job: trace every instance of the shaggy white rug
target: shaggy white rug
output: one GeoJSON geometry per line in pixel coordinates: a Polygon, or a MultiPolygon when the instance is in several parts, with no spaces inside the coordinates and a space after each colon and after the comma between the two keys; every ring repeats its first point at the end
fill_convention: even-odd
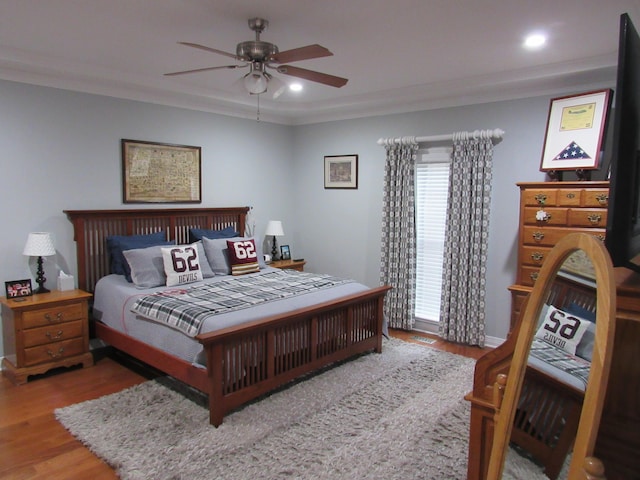
{"type": "MultiPolygon", "coordinates": [[[[468,431],[470,406],[462,397],[472,388],[474,360],[427,347],[391,339],[384,342],[382,354],[369,354],[293,385],[227,416],[219,428],[210,427],[206,408],[153,380],[121,392],[57,410],[56,417],[75,436],[116,470],[124,480],[233,479],[466,479],[468,431]]],[[[518,465],[514,478],[536,478],[525,462],[526,477],[518,465]]]]}

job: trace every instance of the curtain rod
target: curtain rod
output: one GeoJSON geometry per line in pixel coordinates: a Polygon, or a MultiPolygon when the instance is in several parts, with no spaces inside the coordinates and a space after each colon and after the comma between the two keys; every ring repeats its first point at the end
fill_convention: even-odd
{"type": "MultiPolygon", "coordinates": [[[[413,140],[419,143],[427,143],[453,140],[455,134],[436,135],[430,136],[410,137],[384,138],[380,138],[377,142],[378,145],[382,145],[394,143],[400,143],[404,140],[413,140]]],[[[491,130],[476,130],[473,132],[463,132],[473,138],[477,138],[483,134],[488,136],[494,140],[494,144],[500,142],[505,133],[502,129],[498,128],[491,130]]]]}

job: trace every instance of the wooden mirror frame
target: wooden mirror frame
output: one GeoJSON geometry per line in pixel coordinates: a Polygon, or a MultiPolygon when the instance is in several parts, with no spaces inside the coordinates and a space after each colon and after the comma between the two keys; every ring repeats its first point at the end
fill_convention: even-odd
{"type": "Polygon", "coordinates": [[[558,272],[566,259],[577,250],[583,250],[592,263],[595,271],[596,291],[596,330],[590,372],[568,475],[571,480],[585,478],[584,469],[585,463],[593,454],[603,407],[611,364],[615,325],[616,293],[613,267],[609,254],[601,241],[591,235],[583,233],[572,233],[560,240],[550,252],[541,269],[525,310],[508,375],[503,399],[496,414],[496,425],[487,478],[491,480],[501,480],[511,435],[514,419],[524,380],[532,340],[540,314],[558,272]]]}

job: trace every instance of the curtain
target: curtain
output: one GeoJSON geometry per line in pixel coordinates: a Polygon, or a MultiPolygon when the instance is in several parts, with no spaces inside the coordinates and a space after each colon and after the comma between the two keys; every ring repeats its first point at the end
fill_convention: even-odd
{"type": "Polygon", "coordinates": [[[415,322],[414,315],[415,293],[416,259],[414,175],[418,144],[414,137],[404,137],[400,139],[385,141],[386,159],[383,198],[381,253],[381,264],[380,283],[394,287],[386,295],[384,305],[384,314],[389,327],[407,330],[411,330],[415,322]]]}
{"type": "Polygon", "coordinates": [[[493,144],[490,132],[484,131],[470,135],[467,131],[454,134],[454,148],[451,169],[447,215],[447,231],[445,237],[443,287],[441,304],[439,334],[445,340],[471,345],[484,346],[486,269],[488,245],[493,144]]]}

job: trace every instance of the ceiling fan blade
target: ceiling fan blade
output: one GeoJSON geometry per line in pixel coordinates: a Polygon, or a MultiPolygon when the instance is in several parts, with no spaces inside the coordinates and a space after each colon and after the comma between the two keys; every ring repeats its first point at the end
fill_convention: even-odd
{"type": "Polygon", "coordinates": [[[348,81],[348,79],[343,78],[323,73],[287,65],[278,66],[276,70],[280,73],[296,77],[339,88],[345,85],[348,81]]]}
{"type": "Polygon", "coordinates": [[[268,86],[268,91],[270,95],[274,100],[278,98],[285,91],[287,87],[286,83],[279,79],[279,78],[267,73],[266,74],[269,81],[268,86]]]}
{"type": "Polygon", "coordinates": [[[228,65],[224,66],[209,67],[182,71],[167,73],[163,74],[166,76],[174,76],[186,74],[202,72],[220,69],[230,69],[245,68],[247,65],[228,65]]]}
{"type": "Polygon", "coordinates": [[[179,44],[199,49],[218,54],[222,55],[238,60],[246,60],[234,54],[213,48],[198,44],[187,42],[178,42],[179,44]]]}
{"type": "Polygon", "coordinates": [[[283,63],[292,62],[329,56],[334,54],[327,49],[317,44],[310,45],[284,51],[283,51],[271,57],[271,60],[277,63],[283,63]]]}

